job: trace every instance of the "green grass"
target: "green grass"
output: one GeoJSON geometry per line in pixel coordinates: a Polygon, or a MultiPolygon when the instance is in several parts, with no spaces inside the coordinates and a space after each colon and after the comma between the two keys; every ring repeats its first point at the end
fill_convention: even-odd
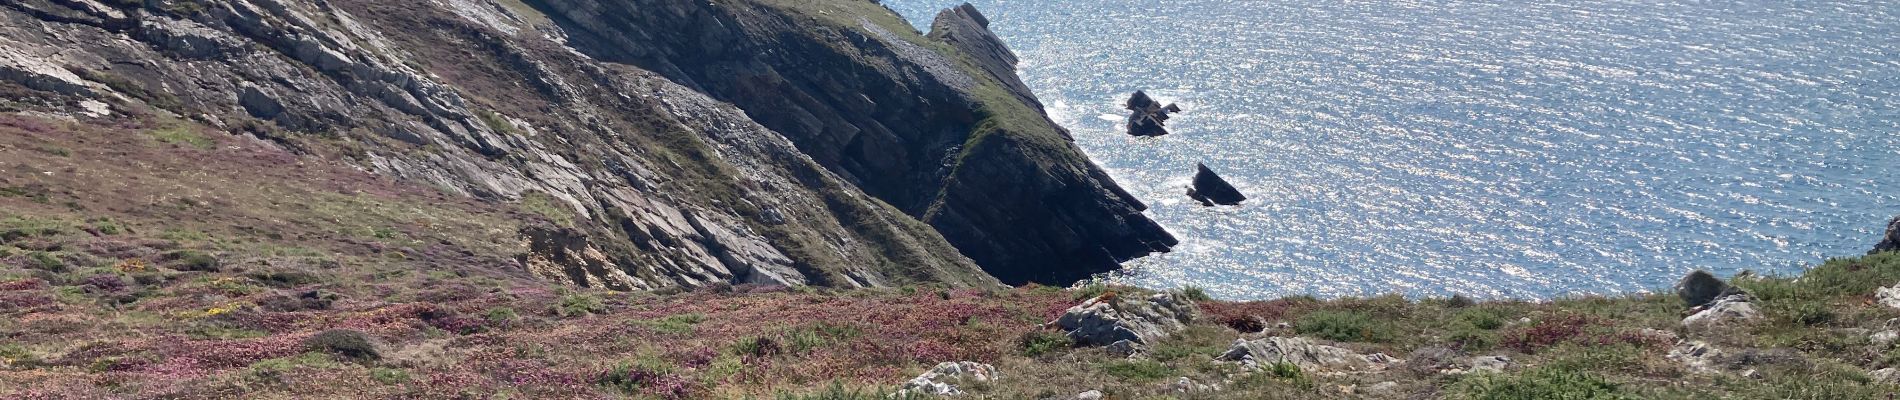
{"type": "Polygon", "coordinates": [[[581,292],[563,293],[554,309],[556,315],[562,317],[579,317],[599,313],[606,310],[606,306],[600,298],[592,293],[581,292]]]}
{"type": "Polygon", "coordinates": [[[1538,368],[1516,375],[1478,375],[1460,382],[1451,398],[1465,400],[1525,400],[1540,399],[1563,400],[1596,400],[1635,399],[1635,397],[1622,393],[1619,386],[1591,373],[1553,368],[1538,368]]]}
{"type": "Polygon", "coordinates": [[[680,335],[693,333],[696,329],[696,325],[704,320],[704,315],[695,313],[668,316],[651,320],[636,321],[635,325],[649,329],[664,334],[680,335]]]}
{"type": "Polygon", "coordinates": [[[1068,349],[1075,345],[1075,341],[1065,333],[1041,330],[1026,333],[1016,341],[1021,355],[1028,357],[1035,357],[1068,349]]]}
{"type": "Polygon", "coordinates": [[[173,123],[153,130],[149,133],[157,140],[163,143],[186,146],[208,150],[215,147],[215,142],[200,133],[191,125],[179,123],[173,123]]]}
{"type": "Polygon", "coordinates": [[[1333,311],[1329,310],[1310,313],[1302,317],[1293,324],[1298,333],[1340,342],[1391,342],[1395,337],[1394,327],[1390,323],[1376,320],[1365,313],[1349,311],[1333,311]]]}
{"type": "Polygon", "coordinates": [[[1140,359],[1136,360],[1127,360],[1111,361],[1101,365],[1100,370],[1106,374],[1121,379],[1131,381],[1154,381],[1169,377],[1175,374],[1175,368],[1161,362],[1152,360],[1140,359]]]}
{"type": "Polygon", "coordinates": [[[529,212],[543,217],[563,227],[576,227],[576,213],[564,202],[548,194],[538,191],[530,191],[523,194],[518,203],[521,208],[529,212]]]}

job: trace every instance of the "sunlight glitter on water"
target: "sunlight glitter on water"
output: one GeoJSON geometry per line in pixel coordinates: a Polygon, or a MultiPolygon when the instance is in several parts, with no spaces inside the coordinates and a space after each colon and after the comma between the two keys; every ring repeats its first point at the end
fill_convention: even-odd
{"type": "MultiPolygon", "coordinates": [[[[1152,287],[1201,286],[1221,297],[1240,299],[1305,294],[1327,297],[1391,294],[1530,298],[1661,289],[1690,269],[1792,273],[1829,257],[1862,254],[1900,205],[1900,6],[1886,2],[1594,1],[1534,4],[1512,1],[1327,2],[1174,0],[975,1],[1024,61],[1021,73],[1079,144],[1185,243],[1177,252],[1133,261],[1113,280],[1152,287]],[[1177,134],[1151,141],[1120,135],[1121,100],[1138,88],[1189,109],[1169,123],[1177,134]],[[1206,162],[1253,198],[1237,208],[1203,209],[1181,196],[1196,162],[1206,162]]],[[[886,0],[922,26],[950,0],[886,0]]]]}

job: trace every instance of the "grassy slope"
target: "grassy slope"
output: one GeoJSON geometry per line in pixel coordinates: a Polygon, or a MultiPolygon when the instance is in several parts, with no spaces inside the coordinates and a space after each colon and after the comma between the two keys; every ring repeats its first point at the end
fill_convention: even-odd
{"type": "MultiPolygon", "coordinates": [[[[874,2],[854,0],[751,0],[762,4],[813,18],[837,29],[852,30],[868,35],[860,25],[859,17],[911,43],[936,52],[955,62],[958,69],[975,81],[976,85],[967,91],[982,118],[973,126],[956,159],[954,170],[960,168],[969,156],[1000,135],[1007,135],[1011,141],[1028,147],[1024,153],[1052,158],[1045,160],[1037,160],[1037,164],[1047,166],[1067,166],[1088,165],[1085,156],[1055,130],[1038,110],[1011,94],[1005,86],[983,70],[968,56],[947,43],[926,37],[895,12],[874,2]]],[[[930,220],[942,207],[945,195],[940,192],[923,219],[930,220]]],[[[957,174],[952,173],[950,179],[956,179],[957,174]]]]}
{"type": "Polygon", "coordinates": [[[155,118],[103,128],[7,114],[0,126],[0,346],[0,398],[143,397],[361,398],[548,397],[713,398],[873,398],[938,361],[973,360],[999,365],[1003,381],[969,389],[978,398],[1037,398],[1100,389],[1114,398],[1348,398],[1342,388],[1397,381],[1396,391],[1373,397],[1520,398],[1871,398],[1900,388],[1869,384],[1865,371],[1900,364],[1900,352],[1869,342],[1867,332],[1900,313],[1872,303],[1875,287],[1900,281],[1900,253],[1830,261],[1800,278],[1743,278],[1736,281],[1757,295],[1767,319],[1732,329],[1692,334],[1677,328],[1683,310],[1671,295],[1639,295],[1537,302],[1410,301],[1403,298],[1205,302],[1203,321],[1135,361],[1061,345],[1038,327],[1093,291],[1024,288],[1002,291],[916,287],[890,290],[812,291],[749,287],[682,293],[572,291],[524,278],[507,259],[520,246],[509,237],[514,221],[540,219],[533,204],[510,208],[463,201],[275,151],[250,141],[155,118]],[[1275,334],[1317,337],[1358,350],[1414,359],[1405,367],[1375,374],[1333,375],[1294,371],[1248,374],[1212,358],[1259,326],[1275,334]],[[1704,340],[1744,357],[1722,363],[1759,372],[1761,379],[1693,372],[1665,356],[1674,342],[1643,330],[1648,328],[1704,340]],[[1432,351],[1510,356],[1515,366],[1499,375],[1441,375],[1427,367],[1432,351]],[[336,327],[367,333],[382,358],[363,361],[311,350],[304,341],[336,327]],[[1164,386],[1182,376],[1227,387],[1216,393],[1177,394],[1164,386]]]}

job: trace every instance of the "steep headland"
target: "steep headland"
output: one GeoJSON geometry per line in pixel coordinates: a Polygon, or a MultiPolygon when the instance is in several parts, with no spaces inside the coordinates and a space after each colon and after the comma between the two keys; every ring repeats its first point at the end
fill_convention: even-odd
{"type": "Polygon", "coordinates": [[[383,2],[258,0],[254,1],[10,2],[3,7],[4,72],[10,110],[96,121],[155,119],[259,138],[296,154],[491,202],[534,204],[555,214],[556,226],[522,226],[532,254],[521,258],[536,274],[581,285],[631,289],[747,282],[879,287],[927,280],[972,285],[1027,282],[1064,283],[1114,268],[1119,261],[1169,249],[1176,241],[1139,212],[1145,207],[1084,158],[1014,75],[1014,59],[972,7],[945,11],[931,37],[914,31],[889,10],[866,2],[510,1],[383,2]]]}

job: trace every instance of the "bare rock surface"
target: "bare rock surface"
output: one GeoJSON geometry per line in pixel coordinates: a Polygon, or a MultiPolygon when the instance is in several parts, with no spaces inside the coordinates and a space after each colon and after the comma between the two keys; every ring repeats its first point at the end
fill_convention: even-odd
{"type": "Polygon", "coordinates": [[[1090,299],[1069,309],[1052,324],[1063,330],[1079,344],[1121,347],[1132,353],[1135,349],[1168,337],[1182,330],[1197,317],[1198,309],[1183,293],[1155,293],[1144,298],[1124,298],[1110,294],[1090,299]]]}

